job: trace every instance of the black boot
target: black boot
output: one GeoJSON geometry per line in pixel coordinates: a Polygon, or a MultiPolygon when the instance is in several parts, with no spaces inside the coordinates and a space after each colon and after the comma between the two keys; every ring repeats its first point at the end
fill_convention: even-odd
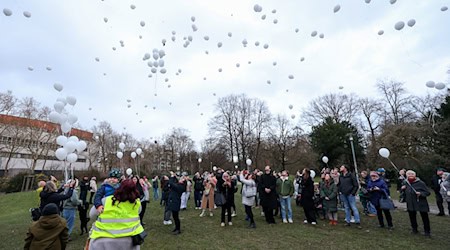
{"type": "Polygon", "coordinates": [[[255,223],[253,222],[254,223],[250,223],[248,227],[248,228],[255,229],[256,227],[255,223]]]}

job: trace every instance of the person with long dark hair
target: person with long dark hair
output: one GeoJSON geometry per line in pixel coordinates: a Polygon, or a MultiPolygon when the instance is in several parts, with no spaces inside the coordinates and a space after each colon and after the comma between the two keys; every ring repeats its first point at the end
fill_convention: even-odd
{"type": "Polygon", "coordinates": [[[145,200],[145,195],[144,190],[141,184],[139,176],[136,175],[131,178],[133,182],[136,186],[138,191],[139,191],[139,197],[141,204],[141,210],[139,214],[140,220],[142,225],[144,226],[146,224],[143,222],[143,218],[145,213],[147,203],[145,200]]]}
{"type": "Polygon", "coordinates": [[[304,168],[302,174],[302,181],[301,186],[302,184],[301,190],[302,188],[301,195],[301,204],[303,207],[306,219],[304,221],[305,224],[310,223],[313,225],[317,224],[315,213],[315,209],[313,197],[314,197],[314,183],[310,175],[310,171],[308,168],[304,168]]]}
{"type": "Polygon", "coordinates": [[[186,181],[184,176],[180,178],[180,180],[177,179],[176,175],[172,172],[170,172],[171,176],[169,180],[169,185],[168,183],[169,190],[167,204],[168,209],[172,212],[172,214],[174,221],[175,225],[175,229],[172,231],[174,235],[177,235],[181,233],[181,226],[179,217],[179,213],[181,204],[181,198],[182,194],[186,191],[186,181]]]}
{"type": "Polygon", "coordinates": [[[141,247],[132,243],[137,236],[144,237],[144,229],[140,223],[139,212],[141,205],[139,197],[140,195],[135,183],[130,178],[122,181],[120,186],[115,190],[113,195],[106,197],[102,199],[103,210],[100,214],[95,208],[90,211],[90,217],[97,220],[93,223],[89,238],[90,238],[89,249],[128,249],[137,250],[141,247]]]}
{"type": "Polygon", "coordinates": [[[234,197],[235,186],[234,182],[232,182],[230,175],[226,172],[222,173],[222,178],[219,178],[217,183],[217,187],[218,193],[222,194],[225,198],[225,202],[222,206],[221,213],[221,226],[225,226],[225,214],[227,214],[228,220],[228,225],[232,226],[232,219],[231,208],[233,203],[234,197]]]}

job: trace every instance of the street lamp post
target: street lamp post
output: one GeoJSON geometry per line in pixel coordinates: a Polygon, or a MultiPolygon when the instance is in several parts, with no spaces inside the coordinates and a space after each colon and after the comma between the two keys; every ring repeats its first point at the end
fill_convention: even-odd
{"type": "Polygon", "coordinates": [[[349,137],[352,153],[354,164],[355,171],[356,177],[356,179],[359,187],[360,184],[358,176],[358,170],[357,165],[355,152],[353,142],[353,137],[351,134],[349,137]]]}

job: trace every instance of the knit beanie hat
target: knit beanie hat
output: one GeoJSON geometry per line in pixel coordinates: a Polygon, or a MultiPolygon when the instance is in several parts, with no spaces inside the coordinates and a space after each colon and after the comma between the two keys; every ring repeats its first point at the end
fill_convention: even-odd
{"type": "Polygon", "coordinates": [[[42,215],[44,216],[48,215],[59,214],[59,210],[57,205],[53,203],[50,203],[45,206],[44,207],[42,211],[42,215]]]}

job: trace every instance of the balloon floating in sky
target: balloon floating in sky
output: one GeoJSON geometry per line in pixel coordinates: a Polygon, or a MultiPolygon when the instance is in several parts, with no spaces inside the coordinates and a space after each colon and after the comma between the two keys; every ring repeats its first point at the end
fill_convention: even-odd
{"type": "Polygon", "coordinates": [[[441,6],[441,11],[443,11],[443,12],[448,10],[448,7],[447,6],[443,6],[442,8],[441,6]]]}
{"type": "Polygon", "coordinates": [[[257,4],[255,4],[253,8],[255,12],[261,12],[262,10],[262,6],[261,6],[257,4]]]}
{"type": "Polygon", "coordinates": [[[220,68],[219,67],[218,72],[222,72],[222,68],[220,68]]]}
{"type": "Polygon", "coordinates": [[[408,21],[407,24],[409,27],[413,27],[416,23],[416,20],[414,19],[412,19],[408,21]]]}
{"type": "Polygon", "coordinates": [[[55,90],[58,90],[56,91],[61,92],[63,89],[63,85],[59,83],[55,83],[53,86],[55,90]]]}
{"type": "Polygon", "coordinates": [[[344,87],[343,86],[339,86],[339,88],[341,91],[344,87]]]}
{"type": "Polygon", "coordinates": [[[4,15],[7,16],[11,16],[12,15],[12,11],[10,9],[4,8],[3,11],[4,15]]]}
{"type": "Polygon", "coordinates": [[[295,119],[296,116],[293,114],[292,116],[291,114],[291,119],[295,119]]]}
{"type": "Polygon", "coordinates": [[[434,88],[435,86],[435,82],[433,81],[428,81],[427,83],[426,81],[426,86],[429,88],[434,88]]]}
{"type": "Polygon", "coordinates": [[[192,29],[195,33],[198,29],[197,26],[194,24],[192,24],[192,29]]]}
{"type": "Polygon", "coordinates": [[[395,4],[397,0],[390,0],[390,4],[395,4]]]}
{"type": "Polygon", "coordinates": [[[378,35],[383,35],[384,33],[384,31],[383,30],[379,30],[378,33],[378,35]]]}
{"type": "Polygon", "coordinates": [[[29,71],[33,71],[35,69],[33,67],[29,66],[28,69],[29,71]]]}
{"type": "Polygon", "coordinates": [[[319,38],[323,39],[324,38],[324,34],[322,32],[319,36],[319,38]]]}
{"type": "Polygon", "coordinates": [[[275,9],[273,9],[272,12],[274,14],[278,11],[275,9]]]}
{"type": "Polygon", "coordinates": [[[228,37],[232,37],[232,33],[230,32],[228,32],[228,37]]]}
{"type": "Polygon", "coordinates": [[[371,1],[372,0],[365,0],[365,3],[369,4],[371,1]]]}
{"type": "Polygon", "coordinates": [[[312,37],[315,37],[317,35],[317,31],[313,31],[311,34],[312,37]]]}
{"type": "Polygon", "coordinates": [[[394,27],[395,29],[399,31],[403,29],[405,25],[406,24],[402,21],[400,21],[396,23],[394,27]]]}
{"type": "Polygon", "coordinates": [[[191,19],[192,22],[195,22],[196,19],[195,16],[192,16],[191,19]]]}
{"type": "Polygon", "coordinates": [[[106,24],[108,22],[108,18],[104,17],[103,19],[106,24]]]}
{"type": "Polygon", "coordinates": [[[277,24],[278,22],[277,18],[276,20],[275,18],[273,21],[274,24],[277,24]]]}
{"type": "Polygon", "coordinates": [[[293,109],[293,105],[289,105],[289,109],[293,109]]]}
{"type": "Polygon", "coordinates": [[[296,28],[295,31],[297,34],[299,32],[299,28],[296,28]]]}
{"type": "Polygon", "coordinates": [[[140,21],[140,24],[143,28],[145,26],[145,22],[144,21],[140,21]]]}
{"type": "Polygon", "coordinates": [[[133,11],[136,7],[135,5],[131,4],[130,7],[133,11]]]}
{"type": "Polygon", "coordinates": [[[277,65],[277,62],[274,62],[272,63],[274,67],[275,66],[277,65]]]}
{"type": "Polygon", "coordinates": [[[336,13],[340,10],[341,6],[340,5],[336,5],[333,10],[334,12],[335,13],[336,13]]]}
{"type": "Polygon", "coordinates": [[[209,40],[209,36],[204,36],[204,40],[207,41],[209,40]]]}
{"type": "Polygon", "coordinates": [[[268,49],[269,45],[268,44],[264,44],[263,48],[266,49],[268,49]]]}
{"type": "Polygon", "coordinates": [[[24,11],[23,14],[25,17],[30,18],[31,17],[31,13],[27,11],[24,11]]]}
{"type": "Polygon", "coordinates": [[[217,47],[220,48],[222,47],[222,42],[218,42],[217,47]]]}
{"type": "Polygon", "coordinates": [[[266,19],[266,15],[265,14],[261,16],[261,19],[264,20],[266,19]]]}
{"type": "Polygon", "coordinates": [[[436,83],[435,86],[436,89],[441,90],[445,88],[446,86],[444,83],[440,82],[438,83],[436,83]]]}
{"type": "Polygon", "coordinates": [[[267,84],[271,84],[271,81],[269,80],[267,80],[267,84]]]}
{"type": "Polygon", "coordinates": [[[289,75],[288,78],[290,79],[294,79],[294,76],[293,75],[289,75]]]}
{"type": "Polygon", "coordinates": [[[255,44],[255,46],[259,46],[260,45],[259,41],[256,41],[255,44]]]}
{"type": "Polygon", "coordinates": [[[240,63],[236,63],[236,67],[240,67],[240,63]]]}
{"type": "Polygon", "coordinates": [[[306,59],[304,57],[301,57],[300,61],[302,62],[306,59]]]}

